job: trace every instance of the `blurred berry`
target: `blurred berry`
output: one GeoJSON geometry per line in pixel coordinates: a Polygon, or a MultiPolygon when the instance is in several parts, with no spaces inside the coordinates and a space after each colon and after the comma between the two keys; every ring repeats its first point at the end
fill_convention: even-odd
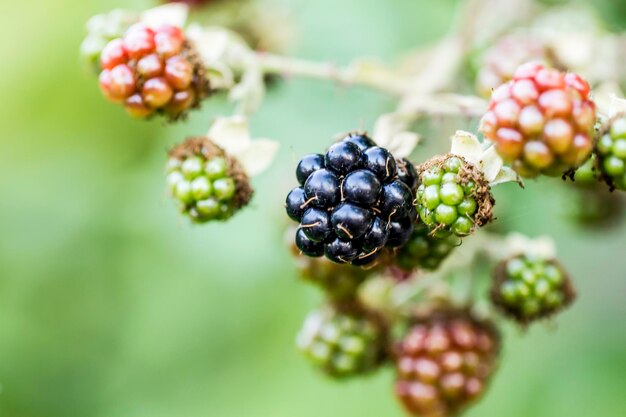
{"type": "Polygon", "coordinates": [[[330,376],[336,378],[345,378],[370,373],[378,368],[386,360],[387,332],[386,327],[379,317],[359,307],[338,305],[332,306],[328,305],[309,314],[297,338],[297,344],[300,351],[318,368],[330,376]]]}
{"type": "Polygon", "coordinates": [[[405,271],[410,271],[415,269],[436,270],[439,266],[451,253],[456,247],[460,245],[460,238],[453,234],[443,237],[438,237],[425,225],[421,223],[416,225],[408,243],[397,252],[395,264],[405,271]]]}
{"type": "Polygon", "coordinates": [[[416,320],[397,346],[395,359],[397,372],[397,379],[395,387],[396,395],[410,414],[421,417],[439,417],[456,416],[483,394],[491,376],[496,367],[499,350],[499,334],[490,322],[480,321],[463,310],[436,311],[427,316],[416,320]]]}
{"type": "Polygon", "coordinates": [[[506,315],[523,324],[551,316],[567,306],[574,300],[575,294],[570,280],[566,272],[555,259],[548,260],[524,255],[519,255],[502,262],[495,268],[491,297],[494,304],[506,315]]]}
{"type": "Polygon", "coordinates": [[[122,37],[111,40],[104,48],[100,57],[102,71],[100,75],[100,87],[106,98],[114,103],[122,103],[131,116],[139,118],[147,118],[154,114],[162,114],[173,120],[184,117],[189,110],[199,106],[200,102],[210,91],[203,67],[181,29],[173,26],[164,25],[154,30],[142,24],[137,23],[128,28],[122,37]]]}
{"type": "Polygon", "coordinates": [[[519,66],[527,62],[541,62],[549,65],[554,64],[551,51],[545,42],[538,37],[527,33],[523,34],[513,34],[502,37],[491,47],[482,53],[478,67],[478,72],[476,76],[476,88],[478,93],[485,98],[489,98],[493,90],[501,85],[513,79],[515,71],[519,66]]]}
{"type": "Polygon", "coordinates": [[[620,115],[611,119],[607,125],[600,132],[598,141],[596,145],[596,152],[598,159],[598,169],[603,179],[611,186],[619,190],[626,191],[626,115],[620,115]]]}

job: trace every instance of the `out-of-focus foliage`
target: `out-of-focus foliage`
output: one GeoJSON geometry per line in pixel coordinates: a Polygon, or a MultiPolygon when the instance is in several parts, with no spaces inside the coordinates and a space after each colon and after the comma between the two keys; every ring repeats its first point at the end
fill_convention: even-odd
{"type": "MultiPolygon", "coordinates": [[[[3,2],[0,48],[8,58],[1,69],[2,106],[0,176],[0,417],[158,417],[327,416],[402,415],[389,390],[391,372],[341,386],[323,381],[299,356],[292,344],[304,314],[319,302],[317,292],[299,283],[288,250],[284,249],[282,199],[290,187],[295,156],[322,149],[335,133],[370,126],[379,113],[391,110],[391,103],[383,95],[359,89],[350,90],[313,81],[287,80],[270,98],[251,124],[256,134],[278,139],[286,143],[273,167],[255,182],[260,191],[250,206],[229,223],[195,228],[181,221],[163,189],[165,150],[187,135],[204,134],[212,117],[229,112],[224,103],[210,103],[183,124],[165,127],[158,121],[138,123],[101,99],[95,80],[78,66],[77,50],[88,16],[117,7],[144,9],[154,4],[147,0],[121,1],[36,0],[3,2]]],[[[496,216],[502,218],[500,228],[555,236],[563,262],[571,272],[581,295],[577,306],[559,319],[558,338],[548,329],[538,327],[523,336],[512,329],[504,347],[505,359],[488,396],[467,416],[553,417],[626,415],[626,378],[620,367],[626,350],[623,295],[626,291],[624,248],[626,244],[624,228],[592,233],[575,229],[562,214],[567,203],[549,181],[529,182],[525,193],[508,184],[497,190],[496,216]]],[[[429,43],[446,32],[457,2],[377,1],[350,0],[284,1],[300,31],[300,40],[292,49],[296,55],[344,63],[357,56],[393,57],[412,45],[429,43]]],[[[475,125],[459,119],[448,125],[437,124],[437,137],[424,125],[424,153],[448,148],[447,139],[456,128],[474,129],[475,125]]],[[[626,28],[621,2],[606,0],[597,5],[613,24],[626,28]]]]}

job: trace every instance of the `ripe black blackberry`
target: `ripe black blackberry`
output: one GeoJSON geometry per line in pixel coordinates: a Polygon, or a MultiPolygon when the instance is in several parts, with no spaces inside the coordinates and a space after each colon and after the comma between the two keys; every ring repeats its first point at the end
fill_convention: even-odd
{"type": "Polygon", "coordinates": [[[316,257],[324,255],[333,262],[360,265],[370,264],[377,258],[380,250],[385,247],[402,247],[408,240],[413,230],[413,224],[418,214],[413,204],[417,174],[412,164],[405,160],[397,161],[389,151],[376,145],[370,138],[362,134],[350,134],[343,140],[331,146],[324,155],[316,154],[305,156],[299,163],[296,170],[296,176],[300,184],[289,193],[286,200],[286,210],[289,217],[300,223],[295,240],[297,246],[305,255],[316,257]]]}

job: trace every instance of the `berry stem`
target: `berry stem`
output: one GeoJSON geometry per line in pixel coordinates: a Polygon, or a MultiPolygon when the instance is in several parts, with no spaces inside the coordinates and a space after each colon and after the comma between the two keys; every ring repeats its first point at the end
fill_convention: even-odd
{"type": "Polygon", "coordinates": [[[261,69],[266,73],[290,76],[300,76],[333,81],[343,85],[362,85],[394,95],[402,96],[406,91],[406,80],[389,70],[379,67],[370,72],[360,71],[357,66],[347,67],[342,67],[326,62],[318,62],[283,56],[259,51],[256,56],[261,69]]]}

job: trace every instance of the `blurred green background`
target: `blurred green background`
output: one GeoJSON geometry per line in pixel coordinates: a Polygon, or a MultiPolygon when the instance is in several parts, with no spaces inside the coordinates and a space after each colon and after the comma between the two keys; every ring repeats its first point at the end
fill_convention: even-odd
{"type": "MultiPolygon", "coordinates": [[[[40,0],[5,1],[0,5],[2,62],[0,84],[2,94],[0,174],[0,417],[236,417],[403,416],[391,393],[392,371],[341,384],[326,380],[310,368],[293,347],[293,339],[306,312],[321,302],[320,293],[298,281],[293,264],[283,242],[283,195],[293,185],[292,172],[297,155],[322,149],[335,133],[372,125],[377,115],[394,107],[389,97],[361,89],[346,89],[310,80],[286,80],[269,98],[252,123],[254,135],[275,138],[284,144],[273,167],[255,181],[258,193],[251,206],[226,224],[193,227],[180,217],[164,193],[163,169],[165,150],[187,135],[204,133],[212,117],[230,111],[223,103],[212,103],[180,125],[134,121],[101,97],[96,80],[78,64],[78,50],[87,17],[116,7],[143,9],[152,5],[149,0],[40,0]]],[[[530,182],[525,193],[507,185],[497,190],[499,222],[530,235],[549,234],[555,237],[563,263],[572,271],[581,296],[573,308],[558,318],[556,327],[539,325],[524,333],[509,325],[501,368],[484,400],[468,412],[467,416],[550,417],[596,416],[619,417],[626,415],[626,236],[624,227],[590,233],[573,227],[567,217],[569,194],[554,191],[553,182],[530,182]]],[[[304,57],[344,63],[359,55],[389,58],[414,45],[428,43],[444,33],[451,22],[456,1],[299,0],[289,3],[300,34],[291,52],[304,57]]],[[[626,26],[618,0],[595,4],[617,26],[626,26]]]]}

